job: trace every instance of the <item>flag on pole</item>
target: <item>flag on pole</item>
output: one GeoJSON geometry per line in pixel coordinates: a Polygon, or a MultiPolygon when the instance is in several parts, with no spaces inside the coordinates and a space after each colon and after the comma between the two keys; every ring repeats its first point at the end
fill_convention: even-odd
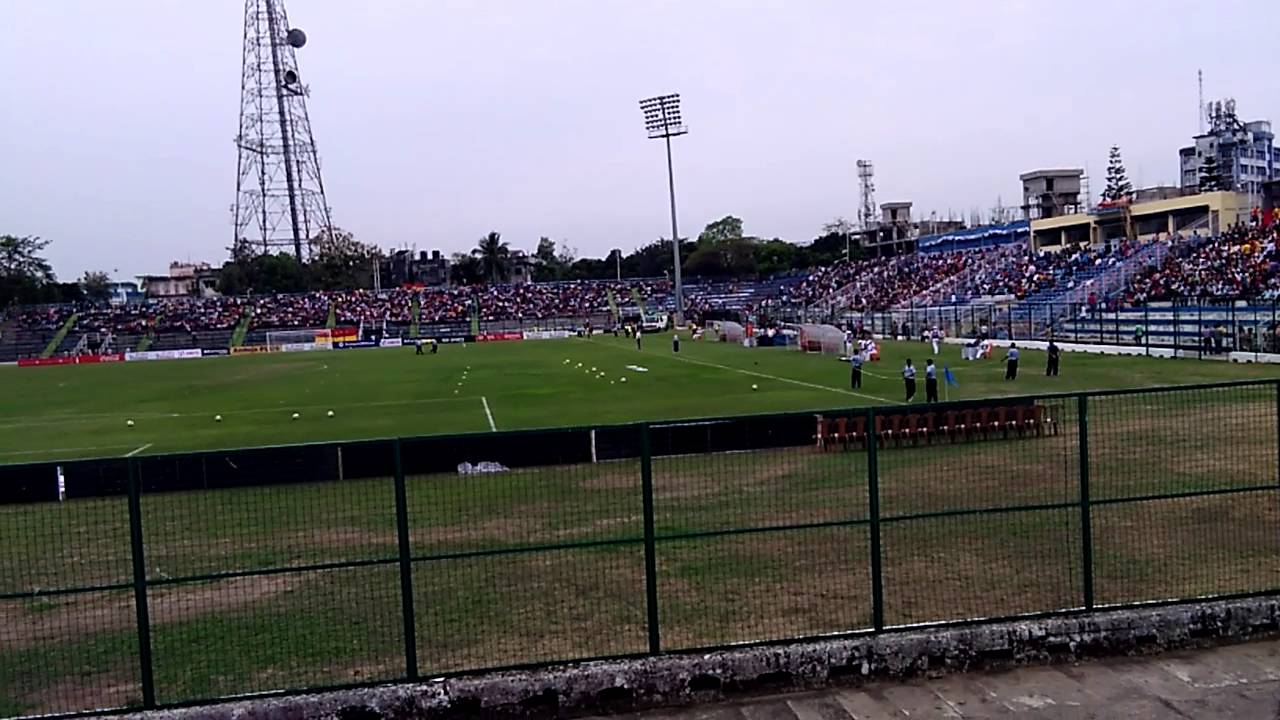
{"type": "Polygon", "coordinates": [[[958,388],[958,383],[949,367],[950,366],[944,366],[944,379],[948,386],[957,386],[958,388]]]}

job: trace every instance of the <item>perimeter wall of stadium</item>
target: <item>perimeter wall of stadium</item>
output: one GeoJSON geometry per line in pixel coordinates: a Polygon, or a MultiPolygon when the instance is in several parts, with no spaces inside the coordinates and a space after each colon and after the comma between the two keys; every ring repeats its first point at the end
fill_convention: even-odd
{"type": "Polygon", "coordinates": [[[604,658],[643,657],[817,637],[879,636],[912,628],[1031,616],[1065,615],[1193,599],[1254,597],[1280,592],[1280,380],[684,421],[432,437],[0,466],[0,692],[0,715],[71,714],[106,708],[148,709],[247,694],[363,685],[604,658]]]}

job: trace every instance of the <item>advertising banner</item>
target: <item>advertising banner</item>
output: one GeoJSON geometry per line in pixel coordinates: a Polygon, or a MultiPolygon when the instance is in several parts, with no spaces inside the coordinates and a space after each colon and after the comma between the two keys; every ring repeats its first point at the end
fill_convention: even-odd
{"type": "Polygon", "coordinates": [[[282,343],[279,347],[280,351],[285,352],[303,352],[321,350],[328,350],[332,349],[332,345],[328,343],[308,342],[301,342],[297,343],[282,343]]]}
{"type": "Polygon", "coordinates": [[[475,336],[478,342],[515,341],[521,340],[525,337],[521,331],[506,331],[508,332],[484,333],[475,336]]]}
{"type": "Polygon", "coordinates": [[[523,339],[528,340],[561,339],[573,336],[573,332],[566,330],[535,330],[533,331],[525,331],[523,334],[523,339]]]}
{"type": "Polygon", "coordinates": [[[371,340],[356,340],[354,341],[340,341],[334,342],[333,347],[337,349],[369,348],[378,347],[377,343],[371,340]]]}
{"type": "Polygon", "coordinates": [[[264,353],[273,351],[268,346],[262,345],[251,345],[249,346],[245,346],[230,348],[231,355],[264,353]]]}
{"type": "Polygon", "coordinates": [[[124,354],[118,354],[66,356],[43,358],[33,358],[19,359],[17,363],[19,367],[33,367],[67,365],[93,364],[124,361],[124,354]]]}
{"type": "Polygon", "coordinates": [[[215,357],[228,356],[231,354],[229,348],[206,348],[201,350],[201,355],[204,357],[215,357]]]}
{"type": "Polygon", "coordinates": [[[379,346],[384,348],[389,347],[401,347],[403,343],[401,338],[384,338],[380,341],[379,346]]]}
{"type": "Polygon", "coordinates": [[[143,351],[130,351],[125,353],[125,361],[131,361],[169,360],[176,359],[189,359],[202,357],[203,353],[200,349],[179,349],[175,350],[143,351]]]}
{"type": "Polygon", "coordinates": [[[345,342],[354,342],[359,340],[357,327],[342,326],[331,329],[331,338],[334,343],[345,342]]]}

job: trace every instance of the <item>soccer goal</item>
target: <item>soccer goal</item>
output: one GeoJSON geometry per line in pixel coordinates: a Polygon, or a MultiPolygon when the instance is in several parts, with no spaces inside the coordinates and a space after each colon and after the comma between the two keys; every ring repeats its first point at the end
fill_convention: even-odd
{"type": "Polygon", "coordinates": [[[841,354],[844,350],[845,333],[832,325],[822,324],[802,324],[798,326],[799,336],[799,349],[806,352],[818,352],[832,354],[841,354]]]}
{"type": "Polygon", "coordinates": [[[739,323],[731,321],[717,321],[716,326],[720,340],[731,343],[741,344],[746,339],[746,332],[744,326],[739,323]]]}
{"type": "Polygon", "coordinates": [[[268,350],[285,352],[319,350],[329,350],[333,348],[332,331],[328,329],[310,329],[306,330],[271,331],[267,333],[266,342],[268,350]]]}

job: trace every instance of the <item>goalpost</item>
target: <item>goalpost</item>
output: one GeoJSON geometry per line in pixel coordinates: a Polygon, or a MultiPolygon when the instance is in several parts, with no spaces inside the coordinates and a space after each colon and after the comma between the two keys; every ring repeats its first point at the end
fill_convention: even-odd
{"type": "Polygon", "coordinates": [[[281,352],[323,350],[329,350],[333,349],[332,331],[328,329],[309,329],[307,330],[270,331],[266,335],[266,343],[268,350],[281,352]]]}
{"type": "Polygon", "coordinates": [[[844,350],[845,333],[832,325],[822,324],[800,324],[798,328],[799,332],[799,340],[798,349],[805,352],[817,352],[829,354],[841,354],[844,350]]]}

